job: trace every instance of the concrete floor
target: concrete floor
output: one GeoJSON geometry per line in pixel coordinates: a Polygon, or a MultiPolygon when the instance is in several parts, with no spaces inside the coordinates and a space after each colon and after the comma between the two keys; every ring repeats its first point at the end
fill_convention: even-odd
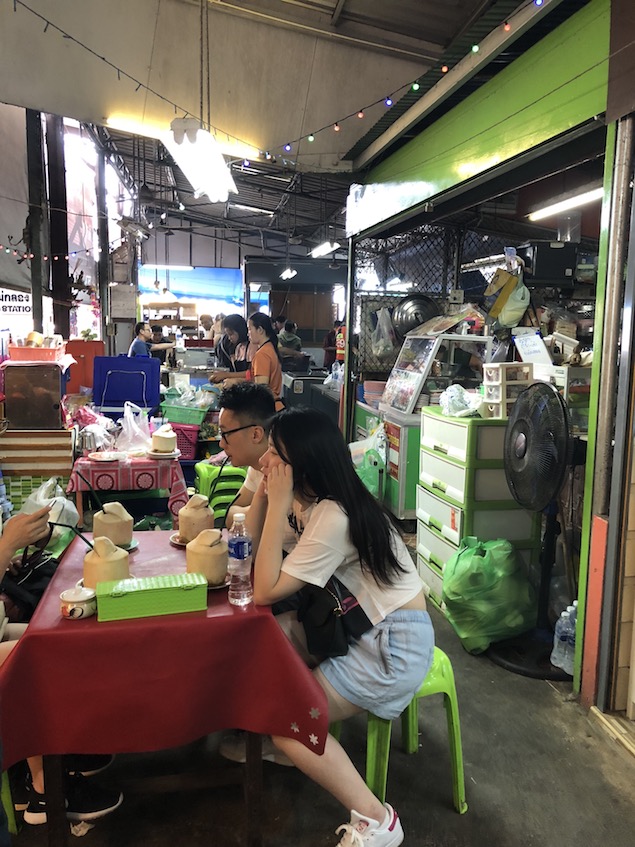
{"type": "MultiPolygon", "coordinates": [[[[453,810],[445,717],[441,697],[427,698],[421,705],[422,748],[416,756],[408,756],[399,749],[399,725],[395,722],[387,798],[399,811],[406,835],[404,844],[420,847],[550,847],[605,844],[614,847],[631,847],[635,842],[635,760],[595,730],[565,684],[551,684],[514,675],[481,658],[465,653],[447,622],[433,611],[437,640],[453,661],[459,694],[469,811],[461,817],[453,810]]],[[[243,815],[240,788],[233,786],[181,793],[168,791],[149,796],[144,790],[143,774],[189,773],[227,765],[217,754],[218,734],[187,747],[144,755],[119,756],[111,768],[98,778],[109,785],[121,787],[125,793],[124,806],[92,828],[81,843],[87,847],[161,847],[241,844],[243,815]]],[[[334,829],[348,818],[338,804],[294,769],[264,763],[264,847],[327,847],[338,844],[334,829]]],[[[342,740],[358,765],[362,767],[365,738],[365,721],[361,716],[344,724],[342,740]]],[[[46,846],[46,828],[25,826],[13,842],[20,847],[46,846]]]]}

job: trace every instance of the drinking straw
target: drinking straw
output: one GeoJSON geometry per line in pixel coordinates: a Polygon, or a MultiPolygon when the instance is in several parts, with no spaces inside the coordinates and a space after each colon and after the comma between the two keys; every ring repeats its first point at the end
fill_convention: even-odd
{"type": "Polygon", "coordinates": [[[89,481],[79,470],[75,469],[75,473],[85,482],[94,498],[99,508],[99,509],[103,510],[103,504],[100,499],[96,492],[89,481]]]}
{"type": "Polygon", "coordinates": [[[70,529],[88,545],[92,549],[94,549],[94,546],[90,540],[79,530],[74,526],[68,524],[50,521],[49,522],[48,522],[50,526],[55,526],[62,527],[70,529]]]}

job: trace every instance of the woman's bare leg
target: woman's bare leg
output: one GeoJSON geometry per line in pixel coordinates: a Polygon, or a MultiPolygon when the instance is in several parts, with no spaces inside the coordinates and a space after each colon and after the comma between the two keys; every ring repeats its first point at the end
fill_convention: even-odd
{"type": "Polygon", "coordinates": [[[36,756],[27,758],[27,765],[28,765],[32,780],[32,784],[35,791],[40,794],[44,794],[44,785],[43,758],[40,756],[36,756]]]}
{"type": "MultiPolygon", "coordinates": [[[[304,773],[342,803],[347,811],[354,810],[361,815],[376,820],[381,824],[387,811],[379,800],[370,790],[344,750],[336,739],[328,735],[323,755],[317,755],[295,739],[279,736],[272,737],[273,743],[304,773]]],[[[330,722],[344,719],[363,710],[347,701],[336,692],[317,667],[313,672],[327,696],[330,722]]]]}

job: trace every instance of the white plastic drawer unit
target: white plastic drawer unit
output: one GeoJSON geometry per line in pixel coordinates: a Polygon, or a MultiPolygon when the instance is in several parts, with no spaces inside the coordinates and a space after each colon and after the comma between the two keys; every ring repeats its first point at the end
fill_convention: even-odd
{"type": "Polygon", "coordinates": [[[447,561],[457,552],[458,547],[441,536],[421,521],[417,521],[417,554],[421,556],[429,563],[437,567],[441,572],[447,561]]]}
{"type": "Polygon", "coordinates": [[[537,542],[539,523],[535,514],[520,508],[493,508],[487,503],[483,503],[482,507],[462,509],[437,496],[422,486],[417,486],[417,519],[438,531],[441,535],[452,543],[458,545],[464,536],[475,536],[482,540],[504,538],[510,541],[526,541],[537,542]]]}
{"type": "Polygon", "coordinates": [[[420,482],[424,486],[461,507],[481,501],[513,501],[503,468],[476,468],[457,464],[445,458],[422,449],[420,453],[420,482]]]}
{"type": "Polygon", "coordinates": [[[446,455],[453,460],[466,464],[474,465],[502,462],[505,431],[505,425],[498,421],[484,420],[480,418],[455,418],[443,416],[438,409],[426,409],[422,411],[421,428],[421,446],[440,455],[446,455]]]}
{"type": "Polygon", "coordinates": [[[435,566],[429,564],[423,556],[417,555],[417,569],[423,585],[426,596],[430,598],[436,606],[443,610],[446,607],[442,600],[442,593],[443,579],[441,574],[435,566]]]}

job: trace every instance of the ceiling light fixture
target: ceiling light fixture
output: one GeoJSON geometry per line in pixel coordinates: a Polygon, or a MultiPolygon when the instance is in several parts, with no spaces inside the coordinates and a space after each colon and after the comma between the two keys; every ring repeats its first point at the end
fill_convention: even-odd
{"type": "Polygon", "coordinates": [[[529,221],[538,221],[581,206],[602,198],[603,194],[603,189],[601,186],[578,194],[549,205],[533,212],[528,215],[529,221]]]}
{"type": "Polygon", "coordinates": [[[319,258],[327,255],[334,252],[340,248],[340,244],[336,242],[325,241],[310,251],[310,255],[314,258],[319,258]]]}
{"type": "Polygon", "coordinates": [[[286,267],[280,275],[280,278],[284,280],[289,280],[293,278],[298,274],[297,270],[290,267],[286,267]]]}
{"type": "Polygon", "coordinates": [[[236,209],[243,211],[255,212],[256,213],[266,215],[270,217],[273,217],[275,213],[273,211],[259,207],[254,206],[235,203],[231,203],[231,208],[236,209]]]}
{"type": "Polygon", "coordinates": [[[226,202],[230,193],[238,193],[235,183],[213,136],[201,128],[196,118],[181,118],[171,121],[171,133],[165,133],[162,137],[162,141],[194,189],[194,197],[199,198],[206,195],[212,203],[226,202]]]}

